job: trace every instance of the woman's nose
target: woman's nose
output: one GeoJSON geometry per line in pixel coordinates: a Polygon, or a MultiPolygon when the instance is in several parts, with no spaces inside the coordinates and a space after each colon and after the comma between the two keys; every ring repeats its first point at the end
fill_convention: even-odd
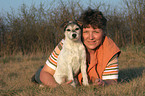
{"type": "Polygon", "coordinates": [[[93,33],[91,32],[90,31],[89,38],[90,40],[94,39],[93,33]]]}

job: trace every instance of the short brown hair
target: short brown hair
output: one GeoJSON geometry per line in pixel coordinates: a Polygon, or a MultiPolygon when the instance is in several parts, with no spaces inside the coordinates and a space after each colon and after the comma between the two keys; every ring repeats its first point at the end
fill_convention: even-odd
{"type": "Polygon", "coordinates": [[[89,27],[90,24],[94,29],[98,28],[103,29],[105,29],[107,21],[107,19],[103,16],[102,12],[98,11],[99,10],[94,10],[90,8],[87,9],[89,10],[84,11],[81,15],[79,19],[79,22],[80,20],[83,24],[83,28],[85,28],[89,27]]]}

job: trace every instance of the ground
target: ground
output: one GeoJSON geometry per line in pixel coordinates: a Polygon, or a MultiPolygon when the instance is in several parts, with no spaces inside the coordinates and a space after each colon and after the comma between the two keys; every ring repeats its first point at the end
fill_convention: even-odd
{"type": "Polygon", "coordinates": [[[63,96],[94,96],[98,95],[109,96],[121,96],[125,95],[136,96],[141,96],[145,95],[145,46],[140,46],[132,47],[134,46],[130,46],[125,48],[121,48],[121,54],[119,60],[119,77],[118,84],[102,87],[91,86],[87,87],[82,86],[74,88],[68,85],[69,86],[60,86],[56,88],[52,88],[46,87],[40,88],[39,85],[35,84],[31,82],[31,78],[32,76],[41,65],[45,64],[46,58],[47,60],[48,55],[40,54],[25,55],[17,54],[18,55],[0,57],[0,95],[3,96],[7,96],[11,95],[16,96],[33,96],[31,95],[38,96],[58,96],[56,95],[63,96]]]}

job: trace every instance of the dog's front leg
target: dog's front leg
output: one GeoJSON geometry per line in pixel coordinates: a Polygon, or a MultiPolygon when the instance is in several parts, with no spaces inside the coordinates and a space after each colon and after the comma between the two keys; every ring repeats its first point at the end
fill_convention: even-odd
{"type": "Polygon", "coordinates": [[[89,85],[88,80],[86,69],[86,64],[82,64],[81,67],[81,71],[83,79],[83,84],[84,86],[88,86],[89,85]]]}
{"type": "Polygon", "coordinates": [[[84,86],[88,86],[89,85],[88,80],[87,71],[86,73],[87,68],[86,61],[86,55],[82,56],[83,58],[81,62],[81,71],[83,79],[83,84],[84,86]]]}
{"type": "Polygon", "coordinates": [[[75,87],[76,86],[74,81],[73,72],[72,66],[69,64],[68,65],[68,81],[72,80],[72,81],[71,85],[75,87]]]}
{"type": "Polygon", "coordinates": [[[63,75],[59,75],[62,74],[61,71],[56,70],[55,74],[52,76],[54,77],[56,82],[59,84],[61,84],[65,82],[65,76],[63,75]]]}

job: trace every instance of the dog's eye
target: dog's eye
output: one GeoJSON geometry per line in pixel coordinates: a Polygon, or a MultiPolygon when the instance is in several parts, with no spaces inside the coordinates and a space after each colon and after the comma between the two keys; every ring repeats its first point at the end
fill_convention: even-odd
{"type": "Polygon", "coordinates": [[[77,30],[79,30],[79,28],[74,29],[77,30]]]}
{"type": "Polygon", "coordinates": [[[69,29],[67,29],[67,31],[72,31],[69,29]]]}

